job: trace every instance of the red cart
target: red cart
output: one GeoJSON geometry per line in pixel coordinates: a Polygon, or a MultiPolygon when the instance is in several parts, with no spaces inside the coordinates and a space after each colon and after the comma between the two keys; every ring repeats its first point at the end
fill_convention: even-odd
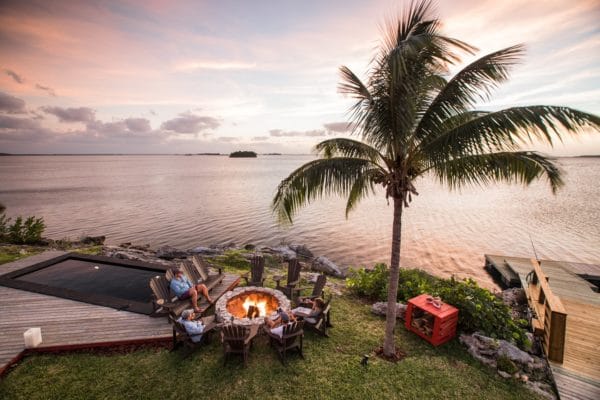
{"type": "Polygon", "coordinates": [[[456,331],[458,319],[458,309],[450,305],[437,301],[426,293],[408,300],[405,321],[405,325],[407,329],[415,333],[435,346],[442,344],[450,340],[456,335],[456,331]]]}

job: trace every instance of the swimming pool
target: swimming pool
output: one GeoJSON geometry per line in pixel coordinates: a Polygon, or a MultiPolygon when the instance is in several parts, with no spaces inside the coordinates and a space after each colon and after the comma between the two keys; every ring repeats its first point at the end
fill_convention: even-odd
{"type": "Polygon", "coordinates": [[[152,303],[152,292],[148,283],[153,276],[163,275],[168,267],[160,265],[105,257],[69,253],[64,255],[17,270],[5,275],[0,276],[0,285],[33,292],[40,293],[143,314],[151,314],[153,310],[152,303]]]}

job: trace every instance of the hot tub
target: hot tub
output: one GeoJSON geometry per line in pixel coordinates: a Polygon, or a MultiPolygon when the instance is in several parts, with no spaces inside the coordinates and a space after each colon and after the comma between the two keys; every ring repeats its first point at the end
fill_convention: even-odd
{"type": "Polygon", "coordinates": [[[153,276],[163,275],[168,267],[160,265],[105,257],[70,253],[42,262],[38,263],[4,275],[0,276],[0,285],[9,287],[113,308],[145,314],[151,314],[153,310],[152,303],[152,292],[148,283],[153,276]]]}

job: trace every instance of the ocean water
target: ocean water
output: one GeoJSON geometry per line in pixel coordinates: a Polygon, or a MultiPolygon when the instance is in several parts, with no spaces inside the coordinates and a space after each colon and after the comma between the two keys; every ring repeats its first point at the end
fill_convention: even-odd
{"type": "MultiPolygon", "coordinates": [[[[279,226],[271,211],[270,204],[280,181],[296,168],[310,160],[312,156],[262,156],[256,159],[231,159],[219,156],[126,155],[122,156],[18,156],[0,157],[0,202],[6,204],[8,216],[25,215],[43,216],[47,226],[45,236],[53,238],[76,238],[82,235],[106,235],[109,245],[127,241],[156,247],[166,244],[183,248],[231,243],[276,246],[282,243],[306,244],[317,255],[323,255],[342,266],[372,265],[377,262],[389,263],[393,209],[382,192],[364,200],[346,220],[344,199],[326,198],[302,209],[291,226],[279,226]]],[[[418,267],[442,276],[472,277],[485,287],[494,287],[493,282],[483,269],[485,253],[532,257],[535,250],[540,258],[597,263],[600,259],[600,158],[562,158],[559,162],[565,173],[566,186],[553,196],[546,182],[540,181],[528,187],[501,184],[450,191],[429,177],[418,182],[419,195],[403,213],[402,266],[418,267]]]]}

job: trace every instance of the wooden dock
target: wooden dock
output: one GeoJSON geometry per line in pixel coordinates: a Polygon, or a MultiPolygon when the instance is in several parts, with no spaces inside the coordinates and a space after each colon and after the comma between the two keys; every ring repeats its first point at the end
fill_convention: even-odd
{"type": "MultiPolygon", "coordinates": [[[[559,394],[561,399],[593,400],[600,399],[600,293],[595,291],[595,286],[580,276],[584,276],[597,280],[600,275],[600,265],[541,260],[540,264],[544,274],[548,278],[547,283],[554,296],[558,297],[566,313],[566,328],[562,363],[549,361],[559,394]]],[[[531,259],[493,255],[485,255],[487,268],[502,276],[501,280],[506,283],[518,276],[519,286],[528,288],[526,276],[533,270],[531,259]]]]}
{"type": "MultiPolygon", "coordinates": [[[[37,352],[68,350],[86,348],[158,342],[169,344],[172,337],[172,329],[165,318],[155,318],[144,315],[26,291],[0,286],[0,308],[1,312],[0,325],[0,376],[5,373],[12,364],[20,360],[25,353],[23,334],[26,329],[40,326],[43,340],[39,347],[26,351],[37,352]]],[[[51,251],[0,266],[0,274],[8,273],[42,261],[48,260],[64,253],[51,251]]],[[[227,274],[222,284],[214,288],[211,293],[215,299],[239,284],[239,276],[227,274]]]]}

